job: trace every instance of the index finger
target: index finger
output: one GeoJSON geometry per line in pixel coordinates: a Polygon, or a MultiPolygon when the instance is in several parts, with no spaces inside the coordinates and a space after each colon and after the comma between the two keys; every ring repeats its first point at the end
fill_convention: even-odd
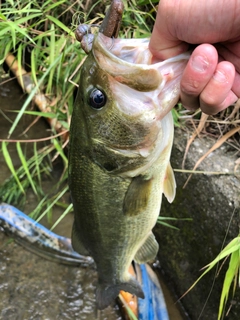
{"type": "Polygon", "coordinates": [[[162,1],[160,1],[156,21],[152,33],[149,44],[149,48],[154,57],[159,58],[157,59],[164,60],[173,57],[188,50],[189,44],[180,40],[172,35],[168,28],[169,22],[168,20],[171,19],[171,13],[174,8],[171,8],[171,2],[172,1],[168,2],[168,7],[166,8],[163,7],[164,5],[162,1]]]}

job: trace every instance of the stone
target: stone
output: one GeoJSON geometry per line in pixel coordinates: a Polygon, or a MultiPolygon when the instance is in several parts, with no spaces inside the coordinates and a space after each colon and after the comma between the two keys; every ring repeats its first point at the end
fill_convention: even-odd
{"type": "MultiPolygon", "coordinates": [[[[161,210],[161,216],[180,218],[191,218],[193,221],[167,221],[180,229],[176,230],[157,224],[154,231],[159,243],[159,259],[161,267],[170,284],[174,289],[175,295],[179,298],[183,295],[201,274],[200,269],[212,261],[225,246],[239,234],[240,194],[240,175],[194,174],[185,188],[182,187],[190,174],[175,172],[177,191],[175,201],[171,205],[164,198],[161,210]]],[[[197,285],[181,300],[186,311],[189,315],[191,320],[203,319],[217,319],[218,309],[221,291],[225,273],[229,260],[224,265],[217,278],[217,269],[215,268],[207,275],[203,277],[197,285]]],[[[224,145],[207,157],[197,169],[202,171],[223,172],[230,173],[234,171],[235,162],[237,158],[236,151],[224,145]]],[[[191,170],[199,158],[216,142],[212,139],[205,137],[201,139],[197,138],[190,148],[187,158],[185,169],[191,170]]],[[[173,168],[181,169],[187,137],[181,129],[176,129],[174,144],[171,160],[173,168]]],[[[237,286],[236,295],[232,298],[232,288],[230,292],[226,310],[232,305],[229,315],[226,319],[239,320],[240,310],[240,291],[237,286]]],[[[218,268],[222,265],[220,261],[218,268]]]]}

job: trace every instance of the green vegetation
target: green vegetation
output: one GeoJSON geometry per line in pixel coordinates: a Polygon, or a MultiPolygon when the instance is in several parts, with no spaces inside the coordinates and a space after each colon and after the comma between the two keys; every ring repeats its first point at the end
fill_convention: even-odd
{"type": "MultiPolygon", "coordinates": [[[[224,319],[224,313],[227,301],[228,301],[229,293],[232,285],[232,295],[234,296],[236,289],[237,285],[240,286],[240,234],[229,243],[225,247],[218,255],[214,260],[204,267],[205,271],[202,274],[188,290],[187,293],[199,282],[199,280],[213,268],[219,265],[219,262],[224,259],[223,265],[229,257],[229,265],[227,271],[226,271],[223,285],[220,299],[218,315],[218,320],[224,319]]],[[[221,270],[221,266],[219,269],[221,270]]]]}
{"type": "Polygon", "coordinates": [[[176,227],[171,224],[170,224],[165,221],[192,221],[192,218],[185,218],[181,219],[179,218],[169,217],[161,216],[161,214],[158,218],[157,222],[162,225],[166,227],[169,227],[176,230],[178,230],[180,229],[176,227]]]}

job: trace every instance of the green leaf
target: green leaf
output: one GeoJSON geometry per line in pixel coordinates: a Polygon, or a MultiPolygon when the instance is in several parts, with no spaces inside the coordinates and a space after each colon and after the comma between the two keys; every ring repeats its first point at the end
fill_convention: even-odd
{"type": "Polygon", "coordinates": [[[62,146],[60,145],[58,140],[57,139],[53,139],[53,141],[52,141],[55,148],[62,158],[65,163],[65,166],[69,165],[68,164],[68,159],[64,153],[62,146]]]}
{"type": "MultiPolygon", "coordinates": [[[[219,254],[215,259],[203,268],[203,269],[207,268],[206,269],[202,274],[193,284],[187,291],[184,295],[186,295],[189,291],[193,289],[193,288],[200,280],[204,275],[210,271],[213,267],[219,263],[219,261],[235,252],[240,250],[240,236],[239,236],[235,238],[219,253],[219,254]]],[[[239,266],[240,268],[240,265],[239,266]]]]}
{"type": "Polygon", "coordinates": [[[220,320],[222,316],[224,308],[228,299],[229,292],[233,279],[237,277],[239,271],[240,263],[239,250],[235,250],[231,255],[231,256],[228,269],[225,275],[225,277],[222,290],[219,307],[218,320],[220,320]]]}
{"type": "Polygon", "coordinates": [[[164,225],[164,226],[172,228],[176,230],[178,230],[180,229],[172,225],[165,222],[166,220],[177,221],[192,221],[192,219],[190,218],[179,218],[169,217],[159,216],[157,220],[158,223],[164,225]]]}
{"type": "Polygon", "coordinates": [[[37,71],[36,60],[35,56],[36,58],[36,51],[34,47],[33,50],[31,52],[31,76],[33,81],[36,86],[37,84],[37,78],[36,73],[37,71]]]}
{"type": "Polygon", "coordinates": [[[60,28],[66,32],[71,36],[75,38],[75,35],[73,31],[72,31],[65,25],[60,21],[54,17],[49,15],[46,15],[47,18],[54,23],[60,28]]]}
{"type": "MultiPolygon", "coordinates": [[[[25,114],[38,116],[39,117],[44,117],[52,119],[56,118],[56,113],[48,112],[35,111],[31,111],[25,110],[23,113],[25,114]]],[[[8,112],[14,112],[19,113],[19,110],[11,110],[8,112]]]]}
{"type": "Polygon", "coordinates": [[[153,3],[151,4],[158,3],[159,3],[159,0],[138,0],[137,3],[139,5],[145,5],[150,4],[153,3]]]}
{"type": "MultiPolygon", "coordinates": [[[[62,0],[55,3],[52,3],[52,0],[50,1],[48,1],[52,4],[45,8],[44,9],[44,12],[48,12],[62,4],[66,2],[66,0],[62,0]]],[[[44,7],[46,6],[46,3],[45,5],[44,7]]]]}
{"type": "Polygon", "coordinates": [[[22,150],[20,142],[17,142],[16,145],[17,150],[19,158],[20,158],[22,164],[31,186],[35,194],[37,195],[37,191],[35,187],[35,185],[32,179],[31,175],[29,171],[27,162],[23,153],[22,150]]]}
{"type": "Polygon", "coordinates": [[[120,300],[124,306],[126,310],[128,315],[128,319],[131,320],[138,320],[138,319],[135,315],[131,309],[126,303],[124,299],[120,293],[118,296],[120,300]]]}
{"type": "Polygon", "coordinates": [[[7,147],[7,143],[3,141],[2,144],[2,150],[5,161],[12,174],[16,181],[22,193],[25,194],[25,192],[20,181],[19,180],[18,176],[13,165],[10,154],[9,153],[7,147]]]}
{"type": "Polygon", "coordinates": [[[160,220],[160,221],[157,222],[164,226],[177,230],[181,230],[180,229],[168,223],[164,222],[160,220]]]}
{"type": "Polygon", "coordinates": [[[70,204],[62,214],[59,218],[54,224],[51,228],[50,230],[53,230],[62,220],[69,212],[73,211],[73,204],[70,204]]]}
{"type": "MultiPolygon", "coordinates": [[[[42,12],[39,10],[35,10],[39,13],[28,15],[19,19],[16,19],[14,22],[14,23],[16,26],[22,24],[23,24],[28,21],[30,20],[34,20],[32,19],[42,16],[42,12]]],[[[18,13],[19,15],[19,11],[17,11],[18,13]]],[[[19,29],[21,28],[19,27],[18,27],[19,29]]]]}
{"type": "Polygon", "coordinates": [[[7,21],[7,19],[1,12],[0,15],[0,19],[5,20],[3,21],[7,21]]]}
{"type": "Polygon", "coordinates": [[[12,134],[21,118],[25,111],[27,107],[31,101],[41,85],[44,80],[48,75],[52,68],[58,63],[61,58],[61,55],[59,55],[55,60],[53,64],[49,66],[47,70],[46,70],[41,78],[38,82],[38,85],[32,90],[18,114],[11,127],[9,131],[9,133],[8,138],[12,134]]]}
{"type": "Polygon", "coordinates": [[[33,151],[34,149],[34,155],[33,157],[34,161],[34,165],[35,167],[38,180],[38,182],[41,186],[41,179],[40,168],[38,159],[38,155],[37,144],[38,143],[34,142],[34,146],[33,151]]]}
{"type": "MultiPolygon", "coordinates": [[[[49,59],[49,63],[51,66],[54,62],[55,56],[55,31],[54,24],[51,24],[51,28],[50,41],[51,44],[50,49],[49,59]]],[[[50,70],[49,74],[47,87],[46,92],[48,94],[52,92],[53,78],[55,72],[55,68],[58,66],[56,64],[55,67],[50,70]]]]}
{"type": "Polygon", "coordinates": [[[39,222],[47,213],[48,215],[49,210],[53,209],[52,208],[68,190],[68,187],[65,187],[57,196],[47,207],[45,211],[40,215],[36,221],[39,222]]]}

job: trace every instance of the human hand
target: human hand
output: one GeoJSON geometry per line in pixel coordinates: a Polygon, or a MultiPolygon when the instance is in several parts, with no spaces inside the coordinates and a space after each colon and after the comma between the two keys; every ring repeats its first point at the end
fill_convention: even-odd
{"type": "Polygon", "coordinates": [[[240,0],[203,0],[199,1],[193,0],[160,0],[157,17],[150,41],[149,48],[154,56],[162,60],[175,56],[189,49],[189,44],[199,44],[193,52],[183,74],[181,82],[181,91],[180,98],[183,105],[189,109],[194,110],[200,107],[202,111],[208,114],[214,114],[226,108],[240,97],[240,0]]]}

